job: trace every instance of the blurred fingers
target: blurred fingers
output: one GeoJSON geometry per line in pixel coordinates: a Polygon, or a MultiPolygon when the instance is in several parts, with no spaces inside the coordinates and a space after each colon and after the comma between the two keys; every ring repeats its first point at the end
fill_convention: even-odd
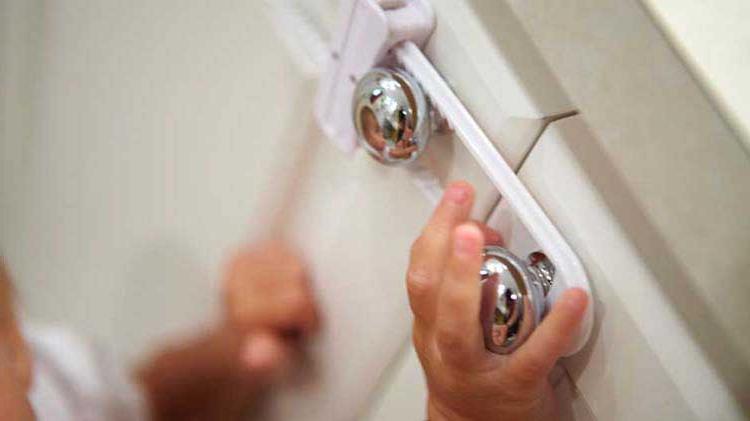
{"type": "Polygon", "coordinates": [[[252,374],[255,380],[272,380],[286,372],[292,364],[296,352],[291,341],[269,331],[257,331],[247,336],[242,345],[240,356],[241,365],[248,373],[252,374]]]}
{"type": "Polygon", "coordinates": [[[319,325],[319,316],[314,296],[303,265],[299,258],[282,245],[271,244],[254,250],[243,250],[231,261],[224,285],[227,317],[231,325],[246,330],[261,328],[274,328],[306,334],[314,332],[319,325]]]}
{"type": "Polygon", "coordinates": [[[238,329],[247,331],[260,328],[272,328],[287,332],[295,332],[301,334],[310,334],[316,331],[319,324],[319,318],[312,294],[294,287],[279,285],[278,290],[254,291],[255,296],[248,296],[235,302],[229,313],[229,320],[231,325],[238,329]]]}

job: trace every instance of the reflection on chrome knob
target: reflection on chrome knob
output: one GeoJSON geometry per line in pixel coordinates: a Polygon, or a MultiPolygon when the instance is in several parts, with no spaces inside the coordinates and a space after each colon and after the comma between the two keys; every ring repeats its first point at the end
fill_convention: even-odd
{"type": "Polygon", "coordinates": [[[363,76],[356,86],[352,105],[354,122],[358,135],[359,143],[379,162],[390,165],[410,162],[416,159],[425,147],[430,135],[430,115],[429,104],[418,83],[409,75],[401,70],[395,69],[375,68],[363,76]]]}
{"type": "Polygon", "coordinates": [[[504,248],[493,246],[489,246],[484,248],[484,260],[480,273],[482,285],[482,295],[481,318],[486,349],[499,354],[506,354],[512,352],[524,342],[539,323],[544,311],[544,301],[554,276],[554,265],[541,253],[533,253],[529,258],[529,262],[524,261],[504,248]]]}

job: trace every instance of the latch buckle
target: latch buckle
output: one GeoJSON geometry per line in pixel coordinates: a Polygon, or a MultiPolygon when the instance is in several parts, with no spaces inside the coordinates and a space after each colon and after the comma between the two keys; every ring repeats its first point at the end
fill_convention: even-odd
{"type": "Polygon", "coordinates": [[[435,19],[431,6],[427,0],[355,0],[342,2],[342,8],[340,26],[333,39],[326,68],[320,79],[315,107],[315,115],[319,125],[327,137],[346,153],[352,153],[357,145],[355,128],[352,121],[352,99],[357,81],[373,67],[389,62],[389,51],[396,45],[404,41],[410,41],[420,47],[424,45],[434,29],[435,19]]]}

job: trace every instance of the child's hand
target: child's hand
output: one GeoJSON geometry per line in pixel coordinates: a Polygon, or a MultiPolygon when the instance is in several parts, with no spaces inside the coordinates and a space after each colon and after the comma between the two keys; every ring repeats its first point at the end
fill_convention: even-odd
{"type": "Polygon", "coordinates": [[[224,283],[224,291],[226,318],[231,329],[243,335],[242,362],[248,370],[258,373],[270,373],[283,369],[296,355],[300,340],[315,332],[319,322],[315,301],[302,263],[294,253],[281,243],[271,242],[238,252],[230,263],[224,283]]]}
{"type": "Polygon", "coordinates": [[[268,243],[239,251],[229,263],[223,285],[225,317],[221,325],[201,336],[165,349],[139,369],[137,377],[144,388],[151,406],[152,418],[156,420],[246,420],[248,406],[254,402],[264,387],[270,385],[280,374],[300,357],[303,340],[315,330],[318,324],[317,310],[302,263],[289,249],[278,243],[268,243]]]}
{"type": "Polygon", "coordinates": [[[552,394],[547,378],[556,361],[565,351],[584,313],[588,296],[583,290],[572,289],[564,293],[544,320],[527,341],[511,355],[503,356],[491,353],[485,349],[479,317],[481,292],[478,274],[482,261],[481,253],[485,237],[478,226],[467,220],[473,201],[473,191],[470,185],[459,181],[449,187],[426,227],[413,245],[407,283],[411,307],[414,314],[413,341],[426,375],[429,392],[428,415],[431,421],[448,420],[504,421],[548,419],[552,394]]]}

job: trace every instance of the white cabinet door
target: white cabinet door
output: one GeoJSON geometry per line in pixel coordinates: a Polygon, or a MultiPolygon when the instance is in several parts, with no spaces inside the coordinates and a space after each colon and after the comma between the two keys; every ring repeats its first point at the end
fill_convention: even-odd
{"type": "MultiPolygon", "coordinates": [[[[599,194],[658,287],[658,295],[676,318],[675,326],[645,310],[633,318],[638,323],[652,323],[644,332],[653,332],[647,338],[657,357],[670,362],[665,367],[673,384],[695,415],[703,419],[724,419],[750,410],[746,392],[750,373],[750,341],[745,333],[750,327],[750,321],[744,300],[750,293],[745,273],[750,249],[750,161],[742,128],[736,125],[736,113],[727,119],[724,93],[700,83],[710,76],[704,72],[696,79],[694,67],[686,65],[679,54],[687,44],[664,36],[664,31],[638,1],[576,1],[561,7],[541,1],[509,1],[511,8],[585,119],[588,131],[561,132],[577,165],[585,169],[599,194]],[[672,348],[657,341],[655,337],[689,340],[691,344],[672,348]],[[706,359],[705,369],[714,372],[714,376],[698,374],[701,365],[690,360],[693,353],[706,359]],[[710,378],[716,378],[724,386],[710,385],[710,378]]],[[[547,153],[544,163],[522,174],[526,182],[552,185],[554,162],[547,153]]],[[[551,190],[536,185],[538,199],[550,207],[564,205],[547,199],[551,190]]],[[[638,296],[643,297],[648,289],[640,288],[638,296]]],[[[594,371],[585,368],[583,378],[594,371]]],[[[639,300],[645,308],[645,298],[639,300]]]]}
{"type": "MultiPolygon", "coordinates": [[[[367,415],[371,419],[418,419],[423,412],[425,392],[415,357],[407,352],[410,320],[403,283],[408,247],[427,217],[431,207],[403,170],[381,167],[362,154],[347,158],[319,133],[310,115],[316,83],[314,60],[302,65],[277,15],[265,13],[283,2],[240,1],[35,2],[8,0],[0,4],[8,36],[2,39],[2,138],[0,142],[0,245],[15,273],[24,306],[32,319],[66,324],[113,346],[118,356],[131,363],[159,339],[210,322],[216,311],[216,282],[224,255],[237,243],[269,234],[285,235],[305,252],[325,315],[324,330],[311,349],[312,365],[274,398],[262,419],[350,420],[367,415]]],[[[539,1],[435,0],[438,28],[424,50],[498,147],[580,254],[594,282],[599,324],[588,350],[567,362],[557,390],[569,397],[569,416],[584,419],[733,419],[748,380],[748,319],[744,306],[750,230],[747,154],[635,1],[577,2],[562,7],[539,1]],[[547,123],[578,108],[585,118],[563,119],[531,150],[547,123]],[[624,59],[647,67],[621,68],[624,59]]],[[[442,180],[469,179],[480,192],[475,218],[484,219],[499,197],[460,142],[448,135],[433,139],[424,160],[442,180]]],[[[330,32],[334,18],[323,12],[321,27],[330,32]]]]}
{"type": "MultiPolygon", "coordinates": [[[[520,177],[582,259],[593,282],[598,321],[588,348],[563,363],[567,374],[556,379],[557,391],[563,402],[564,418],[582,420],[742,419],[750,414],[747,391],[750,372],[749,314],[745,301],[750,293],[746,275],[750,250],[750,165],[742,128],[735,123],[739,105],[727,120],[723,94],[698,83],[709,75],[696,79],[675,51],[676,47],[638,1],[582,1],[568,2],[475,0],[471,2],[491,34],[497,37],[528,37],[581,115],[556,121],[547,128],[519,170],[520,177]],[[500,19],[515,21],[522,34],[505,32],[500,19]]],[[[413,353],[406,352],[370,413],[370,420],[387,420],[400,412],[419,413],[425,391],[413,353]]]]}
{"type": "Polygon", "coordinates": [[[45,322],[65,323],[115,348],[117,355],[131,361],[162,334],[189,328],[213,315],[218,296],[214,288],[223,261],[233,245],[264,233],[269,207],[278,202],[284,175],[276,172],[290,141],[308,134],[299,129],[300,112],[294,105],[299,98],[309,98],[315,82],[292,62],[258,3],[239,1],[214,2],[188,1],[100,1],[31,2],[9,0],[1,3],[4,29],[9,32],[2,49],[3,71],[2,201],[0,243],[19,284],[23,305],[31,318],[45,322]]]}
{"type": "MultiPolygon", "coordinates": [[[[711,194],[713,202],[696,202],[689,213],[681,214],[678,201],[651,200],[637,187],[627,187],[628,177],[615,169],[619,161],[600,152],[606,139],[594,135],[582,116],[555,121],[545,132],[518,174],[581,257],[593,282],[597,307],[597,321],[591,342],[585,350],[563,362],[586,407],[599,419],[743,419],[741,400],[747,389],[741,381],[745,374],[723,371],[726,364],[747,363],[738,342],[747,322],[747,307],[735,305],[729,296],[720,302],[711,291],[716,288],[747,296],[747,282],[740,269],[746,265],[746,258],[731,260],[720,270],[711,270],[723,248],[750,248],[750,231],[737,237],[732,230],[722,231],[725,226],[737,227],[745,222],[733,218],[718,220],[711,216],[715,206],[740,215],[750,212],[748,199],[736,200],[740,192],[746,197],[750,190],[748,185],[733,184],[711,194]],[[674,218],[666,223],[652,217],[656,210],[670,211],[674,218]],[[703,250],[704,259],[693,259],[686,243],[703,250]],[[683,225],[699,230],[701,226],[712,226],[714,235],[697,234],[683,225]],[[710,338],[713,349],[706,352],[704,341],[710,338]]],[[[725,157],[724,165],[712,174],[696,172],[684,181],[691,197],[700,197],[700,178],[721,173],[750,177],[750,165],[725,157]]],[[[701,155],[684,152],[682,159],[703,159],[701,155]]],[[[632,168],[625,174],[637,174],[640,169],[632,168]]]]}
{"type": "MultiPolygon", "coordinates": [[[[223,261],[235,245],[267,235],[285,235],[301,249],[309,262],[325,320],[323,332],[311,349],[312,365],[272,400],[262,419],[354,420],[364,408],[383,370],[407,338],[410,324],[403,281],[408,249],[432,208],[404,170],[382,167],[363,154],[348,158],[322,137],[311,118],[317,71],[304,65],[290,46],[272,3],[241,1],[26,2],[9,0],[0,4],[4,25],[10,35],[3,43],[3,116],[0,246],[14,272],[24,309],[32,320],[66,325],[113,347],[116,356],[131,364],[160,341],[197,328],[217,317],[217,283],[223,261]]],[[[479,190],[475,218],[484,219],[499,197],[461,144],[448,135],[435,139],[424,158],[442,182],[463,177],[479,190]]],[[[532,102],[520,104],[536,114],[523,120],[519,155],[532,143],[547,119],[532,102]]],[[[486,110],[498,101],[496,92],[481,90],[464,95],[486,110]]],[[[493,73],[493,65],[472,66],[472,74],[456,72],[457,83],[493,73]]],[[[451,51],[436,50],[430,55],[450,67],[473,54],[456,57],[451,51]]],[[[455,45],[457,31],[439,36],[455,45]]],[[[567,109],[558,101],[548,108],[567,109]]]]}
{"type": "MultiPolygon", "coordinates": [[[[660,420],[669,419],[722,420],[745,419],[747,348],[741,347],[748,320],[747,308],[739,298],[750,295],[744,271],[750,246],[750,233],[742,216],[750,214],[750,184],[730,182],[710,192],[701,191],[703,177],[735,178],[741,180],[750,178],[750,164],[742,153],[727,154],[712,172],[701,171],[685,174],[679,192],[688,200],[708,195],[712,201],[699,200],[691,205],[690,212],[681,212],[681,201],[652,199],[643,191],[654,186],[628,186],[629,176],[640,177],[648,168],[631,166],[627,172],[618,171],[616,166],[624,164],[621,156],[602,153],[612,139],[596,136],[581,115],[555,121],[547,127],[518,174],[578,254],[591,278],[596,307],[596,322],[589,344],[579,353],[561,362],[565,372],[554,381],[561,404],[561,418],[580,420],[660,420]],[[672,214],[673,219],[662,221],[652,216],[660,212],[672,214]],[[690,256],[695,247],[701,250],[703,259],[690,256]],[[730,213],[728,218],[715,218],[715,212],[730,213]],[[720,269],[714,266],[723,259],[720,269]]],[[[387,420],[399,413],[416,414],[423,412],[425,388],[415,355],[410,349],[395,366],[382,395],[374,403],[369,420],[387,420]]],[[[707,158],[701,153],[690,152],[675,142],[674,151],[697,166],[707,158]]],[[[654,178],[670,176],[662,171],[651,174],[654,178]]],[[[677,194],[666,190],[664,196],[677,194]]]]}

